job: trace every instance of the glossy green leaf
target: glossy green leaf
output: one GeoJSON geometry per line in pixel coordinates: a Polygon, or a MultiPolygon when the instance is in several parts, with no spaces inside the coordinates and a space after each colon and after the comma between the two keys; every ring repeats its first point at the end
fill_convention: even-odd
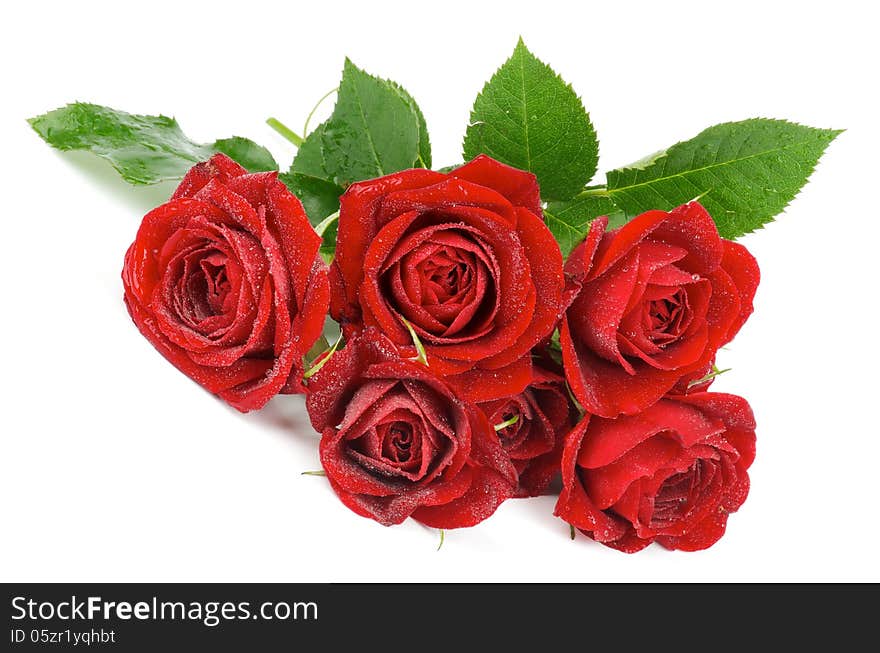
{"type": "Polygon", "coordinates": [[[698,197],[714,219],[722,236],[732,239],[759,228],[774,218],[797,194],[806,182],[826,147],[842,131],[813,128],[781,120],[753,119],[716,125],[705,130],[692,139],[677,144],[637,164],[607,173],[607,196],[630,217],[651,209],[667,210],[698,197]]]}
{"type": "Polygon", "coordinates": [[[586,235],[593,220],[599,216],[609,216],[609,229],[624,223],[624,217],[611,200],[606,197],[594,195],[588,190],[569,201],[549,202],[544,212],[545,222],[557,241],[564,257],[568,256],[571,251],[586,235]]]}
{"type": "Polygon", "coordinates": [[[425,118],[420,108],[413,98],[405,89],[393,82],[389,82],[402,95],[416,115],[419,127],[419,146],[418,157],[412,166],[430,169],[432,165],[431,147],[429,135],[425,118]]]}
{"type": "MultiPolygon", "coordinates": [[[[317,226],[328,216],[339,210],[339,198],[344,190],[332,180],[326,169],[322,144],[325,122],[314,129],[305,139],[299,148],[290,170],[278,176],[301,201],[312,225],[317,226]]],[[[335,251],[336,229],[335,223],[323,233],[322,238],[321,254],[330,259],[335,251]]]]}
{"type": "Polygon", "coordinates": [[[233,137],[215,141],[212,147],[214,151],[225,154],[251,172],[273,171],[278,170],[278,166],[270,152],[265,148],[246,138],[240,137],[233,137]]]}
{"type": "Polygon", "coordinates": [[[306,136],[303,142],[299,147],[290,169],[290,173],[297,173],[332,182],[331,176],[328,172],[323,150],[323,137],[326,123],[322,123],[306,136]]]}
{"type": "Polygon", "coordinates": [[[339,210],[339,198],[343,190],[328,180],[290,171],[279,175],[279,179],[300,199],[312,225],[316,226],[326,217],[339,210]]]}
{"type": "Polygon", "coordinates": [[[415,109],[413,100],[395,84],[368,74],[346,59],[342,79],[333,113],[324,125],[321,139],[323,163],[330,180],[343,188],[356,181],[378,177],[413,167],[421,155],[422,142],[419,112],[415,109]]]}
{"type": "Polygon", "coordinates": [[[213,144],[197,144],[184,135],[175,119],[164,116],[137,115],[94,104],[74,103],[28,120],[32,127],[48,143],[59,150],[83,150],[91,152],[109,161],[125,180],[133,184],[149,184],[171,179],[179,179],[196,163],[207,159],[217,152],[223,152],[251,171],[278,169],[269,151],[247,139],[236,137],[217,141],[213,144]]]}
{"type": "Polygon", "coordinates": [[[511,56],[485,85],[474,104],[463,147],[465,161],[483,153],[514,167],[530,171],[537,175],[543,199],[569,200],[583,189],[595,173],[598,161],[598,143],[592,123],[579,97],[552,69],[534,56],[520,40],[511,56]]]}

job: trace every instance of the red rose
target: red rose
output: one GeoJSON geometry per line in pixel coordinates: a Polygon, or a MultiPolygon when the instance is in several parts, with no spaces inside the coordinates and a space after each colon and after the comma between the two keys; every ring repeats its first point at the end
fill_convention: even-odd
{"type": "Polygon", "coordinates": [[[300,203],[272,173],[247,174],[243,168],[224,155],[219,154],[189,170],[170,201],[147,214],[125,258],[123,273],[126,306],[140,331],[179,370],[242,412],[262,407],[277,392],[302,392],[302,358],[321,333],[330,296],[326,268],[318,255],[320,240],[310,225],[300,203]]]}
{"type": "Polygon", "coordinates": [[[636,552],[656,540],[666,548],[692,551],[708,548],[724,534],[728,514],[737,510],[746,498],[749,488],[748,469],[755,456],[755,421],[748,403],[738,396],[719,393],[698,393],[685,396],[664,398],[637,415],[609,419],[587,416],[566,436],[562,461],[563,488],[554,513],[597,541],[625,552],[636,552]]]}
{"type": "Polygon", "coordinates": [[[519,475],[519,486],[516,494],[520,497],[538,496],[546,492],[554,477],[558,476],[562,439],[575,423],[577,412],[569,397],[564,378],[541,365],[535,364],[532,381],[526,389],[511,397],[486,402],[479,405],[495,429],[501,444],[510,457],[519,475]]]}
{"type": "Polygon", "coordinates": [[[718,348],[731,340],[752,311],[752,301],[760,278],[757,263],[743,246],[720,238],[713,220],[701,205],[693,201],[670,212],[648,211],[615,230],[605,233],[606,218],[594,220],[586,240],[573,251],[566,264],[566,273],[576,294],[565,314],[560,331],[566,375],[576,398],[588,412],[606,417],[637,413],[653,403],[683,379],[697,380],[708,370],[718,348]]]}
{"type": "Polygon", "coordinates": [[[559,248],[543,221],[537,180],[533,175],[502,164],[486,156],[481,156],[448,174],[417,168],[352,185],[341,198],[336,257],[331,268],[331,313],[349,336],[364,327],[375,326],[398,346],[414,355],[413,340],[404,321],[408,321],[425,347],[431,370],[448,377],[473,401],[486,400],[520,392],[529,382],[531,359],[524,354],[550,334],[558,320],[563,286],[562,260],[559,248]]]}
{"type": "Polygon", "coordinates": [[[402,359],[394,344],[371,327],[332,356],[309,382],[307,408],[314,428],[321,433],[320,457],[327,476],[337,495],[352,511],[386,525],[401,523],[409,516],[429,526],[443,529],[472,526],[490,516],[501,503],[512,495],[516,482],[516,472],[482,411],[458,398],[447,384],[422,364],[402,359]]]}

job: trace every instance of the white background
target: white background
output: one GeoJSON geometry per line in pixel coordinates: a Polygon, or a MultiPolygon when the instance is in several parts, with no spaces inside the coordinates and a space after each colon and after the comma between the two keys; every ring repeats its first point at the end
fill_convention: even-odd
{"type": "Polygon", "coordinates": [[[870,3],[698,3],[478,2],[213,2],[20,3],[3,11],[0,180],[0,390],[0,580],[143,581],[878,581],[878,404],[878,208],[876,66],[880,59],[870,3]],[[121,261],[145,211],[166,199],[172,187],[132,188],[121,181],[106,163],[81,153],[55,153],[31,131],[24,118],[79,99],[139,113],[173,113],[189,136],[202,142],[237,134],[262,142],[285,167],[296,151],[263,123],[272,114],[297,129],[316,100],[337,83],[345,54],[369,71],[399,81],[416,97],[428,119],[437,167],[457,161],[471,103],[482,85],[511,52],[519,34],[582,95],[601,140],[600,172],[633,161],[719,122],[758,116],[786,118],[814,126],[848,129],[830,147],[807,187],[775,224],[742,239],[760,262],[763,274],[754,316],[718,362],[733,369],[714,388],[747,396],[760,423],[751,497],[729,523],[728,534],[709,551],[689,554],[652,547],[630,557],[581,538],[570,542],[567,525],[552,516],[553,498],[506,502],[490,520],[470,530],[449,532],[439,553],[437,532],[412,522],[389,529],[355,515],[338,502],[324,479],[299,474],[319,467],[316,442],[299,397],[276,398],[261,414],[240,415],[201,390],[158,355],[131,323],[122,303],[121,261]]]}

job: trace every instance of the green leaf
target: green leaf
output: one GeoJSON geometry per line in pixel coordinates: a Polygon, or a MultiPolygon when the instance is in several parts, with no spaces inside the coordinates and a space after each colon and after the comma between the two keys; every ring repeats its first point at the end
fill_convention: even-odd
{"type": "Polygon", "coordinates": [[[299,147],[290,169],[291,173],[298,173],[333,182],[327,170],[323,149],[323,138],[326,122],[319,125],[310,133],[306,137],[304,141],[299,147]]]}
{"type": "Polygon", "coordinates": [[[426,121],[420,108],[413,98],[407,91],[397,84],[393,82],[389,82],[401,95],[407,102],[415,113],[417,117],[419,128],[419,149],[417,158],[414,162],[414,166],[430,169],[432,165],[431,146],[426,121]]]}
{"type": "Polygon", "coordinates": [[[568,201],[550,202],[544,212],[545,221],[560,247],[563,257],[567,257],[575,246],[581,242],[589,230],[590,224],[596,217],[604,215],[612,216],[616,219],[613,226],[609,220],[609,228],[623,223],[623,215],[609,198],[599,195],[591,194],[589,190],[568,201]]]}
{"type": "MultiPolygon", "coordinates": [[[[290,170],[278,176],[301,201],[312,225],[316,227],[326,218],[339,210],[340,205],[339,197],[345,191],[331,179],[326,169],[322,143],[326,123],[322,123],[309,134],[299,148],[290,170]]],[[[336,224],[332,224],[322,235],[321,253],[325,260],[331,260],[335,252],[336,236],[336,224]]]]}
{"type": "Polygon", "coordinates": [[[213,150],[227,155],[251,172],[273,171],[278,170],[278,166],[271,153],[265,148],[246,138],[240,137],[233,137],[214,141],[213,150]]]}
{"type": "Polygon", "coordinates": [[[651,209],[668,210],[698,197],[714,219],[722,236],[732,239],[759,228],[784,209],[804,185],[827,146],[842,130],[817,129],[781,120],[752,119],[712,126],[688,141],[681,142],[637,164],[607,173],[608,197],[630,217],[651,209]]]}
{"type": "MultiPolygon", "coordinates": [[[[326,122],[315,128],[306,138],[299,148],[290,170],[278,176],[301,201],[312,225],[316,227],[326,218],[339,210],[339,197],[345,190],[332,181],[326,169],[322,146],[322,141],[326,122]]],[[[336,224],[329,227],[322,235],[321,253],[326,258],[332,258],[335,250],[336,224]]]]}
{"type": "Polygon", "coordinates": [[[28,120],[32,127],[46,142],[60,150],[86,150],[108,160],[126,181],[133,184],[149,184],[171,179],[179,179],[196,163],[207,159],[216,152],[222,151],[252,172],[278,168],[269,152],[247,139],[236,137],[218,141],[211,145],[194,143],[184,135],[175,119],[164,116],[137,115],[90,103],[74,103],[28,120]]]}
{"type": "Polygon", "coordinates": [[[582,190],[596,172],[598,160],[598,144],[594,129],[579,97],[551,68],[532,55],[520,39],[511,58],[507,60],[484,87],[474,104],[464,142],[464,158],[468,161],[482,152],[504,163],[536,174],[544,199],[568,200],[582,190]]]}
{"type": "MultiPolygon", "coordinates": [[[[330,118],[308,134],[301,145],[289,171],[279,176],[292,192],[301,200],[313,226],[317,226],[326,218],[339,210],[339,197],[350,183],[419,165],[431,166],[430,146],[423,116],[413,98],[397,84],[370,76],[346,60],[336,105],[330,118]]],[[[324,230],[321,254],[331,260],[335,250],[337,223],[333,222],[324,230]]]]}
{"type": "Polygon", "coordinates": [[[290,190],[300,198],[313,226],[317,226],[322,220],[339,209],[339,197],[344,189],[333,182],[326,170],[322,147],[322,142],[325,123],[315,128],[306,138],[299,148],[289,171],[279,176],[290,190]]]}
{"type": "Polygon", "coordinates": [[[343,190],[328,180],[290,171],[279,175],[279,179],[300,199],[312,225],[316,226],[326,217],[339,210],[339,197],[343,190]]]}
{"type": "Polygon", "coordinates": [[[346,59],[342,79],[333,113],[324,126],[322,136],[322,152],[324,167],[332,181],[343,188],[356,181],[378,177],[412,167],[419,158],[422,140],[419,115],[411,98],[403,94],[396,84],[369,75],[346,59]]]}

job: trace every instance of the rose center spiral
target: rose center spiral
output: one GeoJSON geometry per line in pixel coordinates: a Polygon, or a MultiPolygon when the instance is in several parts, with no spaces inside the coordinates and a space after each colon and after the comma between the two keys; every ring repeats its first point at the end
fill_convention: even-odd
{"type": "Polygon", "coordinates": [[[497,272],[497,262],[479,237],[456,229],[442,228],[434,232],[397,259],[384,271],[382,282],[385,286],[390,307],[413,325],[421,337],[432,343],[438,339],[461,342],[479,337],[488,332],[498,308],[495,287],[497,272]]]}
{"type": "Polygon", "coordinates": [[[398,421],[390,424],[386,427],[382,443],[382,455],[387,459],[399,463],[408,462],[412,455],[412,450],[414,439],[412,426],[406,422],[398,421]]]}
{"type": "Polygon", "coordinates": [[[208,306],[210,307],[212,314],[216,315],[222,313],[225,300],[231,288],[230,282],[227,276],[227,270],[225,264],[216,264],[208,260],[203,260],[201,264],[201,269],[204,280],[205,294],[208,306]]]}
{"type": "Polygon", "coordinates": [[[647,301],[644,308],[643,326],[648,337],[655,345],[662,347],[677,339],[685,329],[690,310],[686,292],[680,288],[669,296],[647,301]]]}
{"type": "Polygon", "coordinates": [[[655,496],[652,516],[650,522],[650,527],[656,529],[664,528],[685,518],[692,509],[695,497],[699,494],[702,478],[706,472],[704,468],[704,461],[698,460],[687,470],[674,474],[665,480],[655,496]]]}

